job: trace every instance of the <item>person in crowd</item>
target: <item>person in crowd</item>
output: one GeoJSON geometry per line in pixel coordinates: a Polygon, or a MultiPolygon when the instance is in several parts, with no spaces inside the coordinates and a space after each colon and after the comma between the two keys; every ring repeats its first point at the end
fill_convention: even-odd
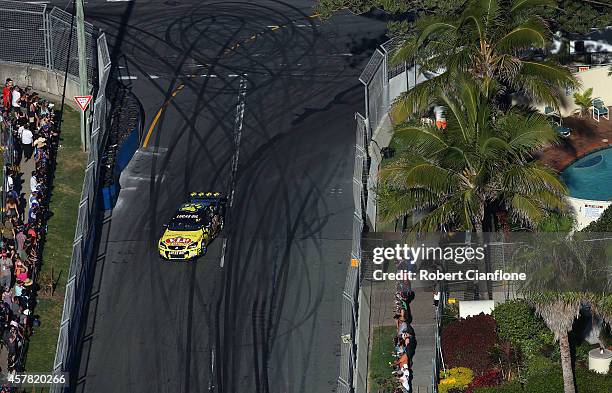
{"type": "Polygon", "coordinates": [[[10,218],[17,217],[19,213],[18,212],[18,206],[17,199],[13,198],[9,198],[6,200],[5,207],[5,213],[6,217],[10,219],[10,218]]]}
{"type": "Polygon", "coordinates": [[[4,109],[8,111],[10,108],[12,97],[13,82],[11,78],[7,78],[5,84],[3,88],[3,105],[4,109]]]}
{"type": "MultiPolygon", "coordinates": [[[[5,181],[3,189],[5,202],[3,215],[0,221],[0,288],[2,288],[2,298],[0,302],[0,328],[2,328],[3,306],[10,317],[6,328],[2,330],[4,343],[9,352],[8,371],[22,371],[24,341],[32,334],[32,327],[39,323],[32,315],[36,302],[36,287],[34,283],[35,273],[40,266],[40,241],[46,230],[46,210],[48,201],[47,192],[56,152],[59,145],[59,134],[54,121],[55,115],[52,105],[27,88],[23,90],[13,84],[11,80],[7,80],[3,90],[3,100],[0,109],[0,131],[12,130],[14,155],[11,162],[7,163],[5,181]],[[27,163],[34,154],[35,170],[25,174],[20,172],[22,156],[27,163]],[[21,178],[30,186],[31,194],[27,201],[22,201],[21,178]]],[[[1,142],[6,143],[11,139],[4,137],[1,142]]]]}
{"type": "Polygon", "coordinates": [[[12,90],[11,99],[11,110],[14,112],[20,112],[20,108],[21,108],[20,104],[21,98],[21,90],[19,86],[15,85],[12,90]]]}
{"type": "Polygon", "coordinates": [[[3,250],[1,255],[0,262],[0,286],[3,288],[10,288],[12,280],[12,272],[11,270],[13,266],[13,262],[12,261],[5,250],[3,250]]]}
{"type": "Polygon", "coordinates": [[[29,126],[22,126],[20,129],[21,131],[20,135],[24,159],[27,163],[32,157],[33,151],[33,134],[31,130],[30,131],[29,126]]]}
{"type": "Polygon", "coordinates": [[[20,297],[22,296],[23,290],[24,289],[23,282],[19,281],[16,281],[14,288],[15,296],[19,298],[20,297]]]}
{"type": "Polygon", "coordinates": [[[18,257],[15,262],[14,269],[14,273],[17,280],[20,281],[25,282],[28,278],[28,270],[26,266],[24,264],[18,257]]]}
{"type": "Polygon", "coordinates": [[[5,190],[9,193],[11,193],[14,189],[14,183],[12,171],[8,165],[6,165],[5,168],[5,172],[6,176],[5,181],[5,190]]]}
{"type": "Polygon", "coordinates": [[[20,226],[16,229],[15,240],[17,247],[17,253],[19,253],[19,251],[24,250],[25,244],[27,238],[24,231],[24,226],[20,226]]]}

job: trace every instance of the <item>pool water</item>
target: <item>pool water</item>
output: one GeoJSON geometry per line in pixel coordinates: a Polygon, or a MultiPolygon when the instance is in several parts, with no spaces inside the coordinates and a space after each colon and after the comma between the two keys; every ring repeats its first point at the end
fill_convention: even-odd
{"type": "Polygon", "coordinates": [[[605,201],[612,200],[612,148],[606,148],[589,154],[575,161],[561,172],[561,176],[565,183],[568,187],[570,196],[583,199],[598,200],[605,201]]]}

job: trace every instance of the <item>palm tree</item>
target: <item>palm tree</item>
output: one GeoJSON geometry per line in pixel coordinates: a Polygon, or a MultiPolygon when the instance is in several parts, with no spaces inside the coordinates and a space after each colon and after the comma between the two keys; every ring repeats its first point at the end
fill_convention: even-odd
{"type": "Polygon", "coordinates": [[[593,105],[593,100],[592,96],[593,88],[589,88],[582,93],[576,92],[573,95],[575,104],[580,107],[579,112],[579,116],[581,117],[588,112],[589,108],[593,105]]]}
{"type": "Polygon", "coordinates": [[[532,227],[552,211],[565,211],[564,197],[566,188],[554,171],[531,158],[533,152],[556,140],[556,135],[544,116],[532,111],[525,114],[513,106],[507,113],[495,113],[488,100],[486,90],[476,79],[465,77],[457,82],[457,87],[436,88],[434,101],[448,109],[446,130],[426,125],[405,125],[397,127],[395,135],[405,145],[405,151],[399,153],[397,159],[381,169],[379,212],[383,220],[389,221],[417,211],[427,211],[409,230],[416,232],[436,231],[444,224],[456,230],[471,230],[482,233],[486,208],[501,205],[517,219],[532,227]]]}
{"type": "Polygon", "coordinates": [[[564,393],[576,393],[575,388],[569,339],[569,333],[572,329],[574,320],[578,317],[583,298],[582,294],[574,292],[552,292],[548,293],[533,294],[530,300],[535,307],[536,311],[555,335],[555,339],[559,341],[564,387],[564,393]]]}
{"type": "Polygon", "coordinates": [[[555,6],[555,0],[514,0],[507,2],[496,0],[470,0],[458,18],[450,16],[446,19],[432,18],[423,18],[417,22],[416,33],[406,39],[393,57],[392,62],[415,62],[423,70],[439,74],[400,96],[396,102],[394,110],[402,119],[411,113],[421,111],[427,107],[427,99],[438,87],[456,83],[457,74],[468,73],[482,81],[485,86],[495,81],[500,84],[501,89],[487,90],[492,94],[489,98],[498,100],[498,105],[508,107],[511,101],[511,94],[518,93],[527,97],[531,102],[559,106],[562,88],[569,87],[577,88],[580,84],[568,69],[550,61],[536,59],[535,50],[543,50],[550,40],[551,34],[546,23],[538,14],[538,10],[547,5],[555,6]]]}
{"type": "Polygon", "coordinates": [[[569,333],[583,305],[590,305],[593,312],[602,316],[610,322],[612,315],[612,296],[604,296],[610,289],[606,274],[606,265],[609,265],[609,259],[604,252],[608,244],[603,241],[594,241],[599,237],[587,233],[577,232],[573,234],[563,233],[542,233],[530,236],[522,245],[517,247],[517,253],[514,260],[514,269],[526,274],[527,280],[519,283],[519,290],[534,306],[536,310],[559,342],[565,393],[575,393],[575,388],[569,338],[569,333]]]}

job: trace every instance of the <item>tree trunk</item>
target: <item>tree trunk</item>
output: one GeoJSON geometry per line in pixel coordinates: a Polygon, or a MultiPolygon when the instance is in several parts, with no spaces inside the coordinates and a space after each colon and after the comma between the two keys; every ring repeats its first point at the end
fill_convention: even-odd
{"type": "Polygon", "coordinates": [[[564,393],[576,393],[573,374],[571,356],[568,334],[568,332],[563,332],[560,336],[559,340],[561,360],[562,366],[564,386],[564,393]]]}
{"type": "MultiPolygon", "coordinates": [[[[491,295],[488,281],[479,280],[477,284],[478,290],[478,300],[486,300],[491,299],[491,295]]],[[[477,242],[476,247],[480,247],[484,245],[484,238],[482,221],[477,218],[474,226],[476,234],[477,242]]],[[[489,265],[489,258],[485,256],[478,264],[478,268],[480,272],[487,272],[490,270],[489,265]]]]}

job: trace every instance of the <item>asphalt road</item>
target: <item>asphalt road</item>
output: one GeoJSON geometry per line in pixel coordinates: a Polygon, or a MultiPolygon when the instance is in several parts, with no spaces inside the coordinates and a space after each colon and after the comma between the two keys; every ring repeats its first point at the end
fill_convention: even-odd
{"type": "Polygon", "coordinates": [[[122,177],[122,190],[116,207],[104,227],[78,376],[77,392],[333,392],[338,379],[342,289],[350,259],[352,202],[351,185],[356,111],[364,111],[363,89],[357,79],[377,42],[383,39],[384,23],[373,18],[341,15],[326,23],[312,17],[311,1],[157,1],[111,2],[88,0],[85,18],[106,31],[117,68],[115,76],[124,78],[145,107],[147,130],[161,106],[169,102],[151,133],[147,148],[142,148],[122,177]],[[194,263],[162,262],[157,256],[157,242],[164,224],[191,190],[225,190],[231,177],[236,135],[240,136],[234,203],[224,237],[228,240],[225,258],[221,258],[222,239],[217,239],[204,257],[194,263]]]}

